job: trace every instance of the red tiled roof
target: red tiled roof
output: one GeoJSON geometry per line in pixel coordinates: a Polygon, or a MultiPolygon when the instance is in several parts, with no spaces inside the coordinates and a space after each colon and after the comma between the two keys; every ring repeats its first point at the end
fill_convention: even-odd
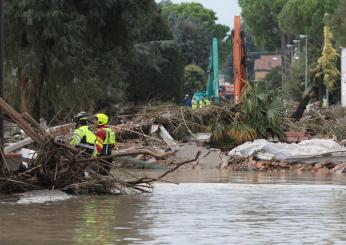
{"type": "Polygon", "coordinates": [[[257,71],[269,71],[279,66],[282,66],[282,59],[280,55],[262,55],[260,58],[255,60],[255,65],[254,70],[257,71]]]}

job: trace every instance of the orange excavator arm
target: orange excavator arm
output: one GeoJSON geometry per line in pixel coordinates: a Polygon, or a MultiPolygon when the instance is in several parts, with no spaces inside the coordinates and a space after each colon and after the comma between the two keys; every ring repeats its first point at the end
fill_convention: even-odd
{"type": "Polygon", "coordinates": [[[233,43],[233,61],[234,83],[234,99],[235,103],[238,103],[240,99],[242,91],[245,85],[245,81],[247,80],[246,57],[246,53],[244,36],[242,31],[241,28],[241,21],[240,16],[235,16],[234,20],[233,43]]]}

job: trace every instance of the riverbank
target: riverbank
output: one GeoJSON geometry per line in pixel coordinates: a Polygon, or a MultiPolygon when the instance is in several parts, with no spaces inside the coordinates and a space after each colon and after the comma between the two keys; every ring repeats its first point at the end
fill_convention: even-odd
{"type": "MultiPolygon", "coordinates": [[[[172,137],[172,142],[178,143],[176,156],[182,155],[185,159],[193,155],[198,151],[202,153],[197,161],[183,168],[202,169],[218,169],[236,171],[246,171],[304,173],[308,173],[320,175],[337,174],[346,173],[345,148],[345,135],[344,124],[346,116],[344,109],[339,106],[332,106],[329,110],[325,110],[318,107],[313,108],[309,106],[300,121],[295,121],[285,117],[281,126],[285,131],[286,139],[282,141],[274,137],[268,137],[268,141],[278,143],[285,142],[292,146],[299,142],[303,143],[299,145],[310,145],[305,142],[319,142],[316,147],[312,144],[308,150],[307,149],[295,150],[296,160],[275,160],[275,156],[270,160],[265,160],[250,156],[242,158],[232,157],[228,156],[228,152],[241,144],[233,139],[228,143],[229,138],[217,137],[218,133],[212,126],[203,128],[201,124],[202,121],[208,125],[218,124],[220,116],[212,114],[219,111],[224,111],[227,115],[231,116],[233,112],[227,112],[232,108],[213,107],[191,113],[190,111],[174,109],[168,110],[160,114],[157,110],[153,117],[156,123],[162,123],[168,130],[172,137]],[[210,133],[208,140],[201,140],[195,135],[201,135],[210,133]],[[174,122],[175,127],[166,122],[174,122]],[[325,148],[324,151],[319,151],[320,147],[325,148]],[[310,158],[307,162],[303,159],[310,158]],[[176,118],[180,119],[178,124],[176,118]],[[179,139],[179,141],[174,141],[173,139],[179,139]],[[195,118],[204,118],[204,120],[200,119],[195,118]],[[198,134],[198,129],[201,130],[198,134]]],[[[280,145],[277,150],[280,151],[280,145]]]]}

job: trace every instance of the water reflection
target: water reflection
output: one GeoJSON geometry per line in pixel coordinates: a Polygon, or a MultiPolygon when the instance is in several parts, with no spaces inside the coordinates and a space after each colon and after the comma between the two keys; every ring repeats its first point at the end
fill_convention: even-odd
{"type": "MultiPolygon", "coordinates": [[[[58,203],[37,204],[23,205],[4,203],[0,204],[0,244],[80,244],[121,244],[120,241],[132,240],[136,237],[139,224],[133,222],[142,208],[145,207],[145,197],[140,195],[118,197],[102,196],[97,197],[83,196],[62,202],[58,203]]],[[[143,239],[147,238],[143,235],[143,239]]]]}
{"type": "Polygon", "coordinates": [[[108,244],[112,241],[118,240],[117,234],[113,232],[109,229],[110,225],[116,223],[117,215],[116,211],[118,207],[116,201],[113,206],[112,204],[103,207],[104,203],[100,202],[96,200],[91,200],[85,204],[83,210],[83,214],[81,218],[81,222],[80,226],[75,231],[76,236],[75,238],[76,244],[94,244],[97,242],[104,244],[108,244]],[[100,208],[100,204],[102,207],[100,208]]]}
{"type": "MultiPolygon", "coordinates": [[[[183,181],[182,185],[157,184],[153,194],[121,196],[114,197],[106,196],[83,196],[57,203],[23,205],[4,203],[0,204],[0,244],[151,244],[299,244],[303,243],[316,244],[346,244],[345,226],[346,220],[346,188],[344,176],[328,176],[298,175],[234,172],[228,173],[217,171],[205,173],[194,172],[183,175],[175,174],[170,177],[170,181],[183,181]],[[206,183],[194,183],[198,181],[206,183]]],[[[158,175],[158,171],[147,174],[158,175]]]]}
{"type": "Polygon", "coordinates": [[[138,237],[138,229],[148,225],[148,221],[142,222],[139,214],[146,205],[146,197],[139,195],[132,195],[128,196],[114,197],[105,196],[97,197],[90,200],[86,198],[80,223],[75,230],[74,244],[127,244],[135,241],[150,240],[147,236],[138,237]]]}

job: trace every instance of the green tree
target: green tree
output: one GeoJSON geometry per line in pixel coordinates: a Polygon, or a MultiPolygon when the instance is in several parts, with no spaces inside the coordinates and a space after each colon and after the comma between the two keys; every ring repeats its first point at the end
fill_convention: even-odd
{"type": "Polygon", "coordinates": [[[341,46],[345,47],[346,45],[346,14],[345,16],[346,8],[346,1],[339,1],[339,5],[334,13],[335,14],[329,15],[329,19],[328,21],[329,25],[333,27],[333,30],[337,46],[341,46]]]}
{"type": "Polygon", "coordinates": [[[242,9],[242,16],[246,23],[250,31],[254,41],[257,46],[269,50],[274,50],[281,45],[284,49],[286,46],[286,33],[281,29],[279,25],[278,16],[283,8],[287,0],[239,0],[239,3],[242,9]]]}
{"type": "Polygon", "coordinates": [[[318,0],[306,0],[302,1],[298,0],[287,0],[282,10],[279,14],[278,17],[280,28],[286,32],[291,35],[295,35],[304,34],[309,36],[309,38],[314,40],[322,44],[324,18],[326,13],[333,13],[338,6],[339,0],[326,0],[322,1],[318,0]]]}
{"type": "Polygon", "coordinates": [[[173,15],[174,15],[180,18],[187,19],[191,18],[199,22],[204,23],[209,27],[212,28],[216,26],[215,22],[217,19],[215,12],[209,9],[204,8],[202,4],[196,3],[182,3],[180,4],[166,4],[162,10],[162,13],[164,17],[168,19],[173,15]]]}
{"type": "Polygon", "coordinates": [[[172,40],[166,41],[153,41],[146,43],[137,44],[135,53],[134,62],[131,67],[132,74],[129,79],[129,85],[127,89],[129,96],[129,100],[138,103],[148,102],[151,100],[170,100],[174,99],[177,103],[181,99],[183,91],[183,66],[181,60],[181,55],[179,51],[179,48],[176,42],[172,40]]]}
{"type": "Polygon", "coordinates": [[[204,8],[200,3],[192,3],[170,4],[169,2],[162,5],[162,15],[168,22],[174,38],[179,44],[184,60],[185,65],[193,63],[196,64],[204,69],[206,69],[208,65],[208,58],[210,54],[210,47],[212,42],[212,38],[217,37],[221,41],[229,30],[227,26],[216,24],[217,18],[214,11],[204,8]]]}
{"type": "Polygon", "coordinates": [[[146,14],[140,17],[140,25],[135,26],[134,30],[137,34],[135,38],[135,42],[137,43],[153,41],[168,40],[172,40],[173,38],[172,32],[170,30],[168,25],[168,21],[166,19],[162,18],[160,6],[156,4],[152,1],[150,7],[146,10],[146,14]]]}
{"type": "Polygon", "coordinates": [[[162,18],[159,6],[155,5],[143,16],[134,47],[132,63],[129,67],[130,72],[127,79],[128,83],[126,91],[129,100],[136,103],[142,103],[154,99],[159,100],[180,101],[183,91],[183,68],[181,52],[177,42],[173,40],[173,36],[169,28],[167,20],[162,18]]]}
{"type": "MultiPolygon", "coordinates": [[[[239,0],[239,3],[242,8],[242,17],[245,22],[245,26],[249,31],[251,38],[256,46],[262,50],[271,51],[276,51],[279,49],[283,54],[283,75],[285,81],[287,77],[290,63],[289,57],[289,53],[287,49],[287,44],[289,43],[290,39],[289,35],[280,27],[278,17],[282,10],[287,0],[239,0]]],[[[250,67],[249,72],[249,76],[251,79],[254,75],[254,62],[247,62],[250,67]]]]}
{"type": "Polygon", "coordinates": [[[282,68],[281,66],[273,69],[265,76],[264,80],[269,82],[274,89],[281,88],[282,88],[282,68]]]}
{"type": "Polygon", "coordinates": [[[205,89],[206,85],[206,78],[205,71],[200,67],[194,64],[191,64],[184,67],[184,92],[191,95],[196,91],[205,89]]]}
{"type": "MultiPolygon", "coordinates": [[[[293,42],[291,41],[301,34],[308,35],[308,54],[309,64],[316,62],[323,46],[323,24],[327,18],[326,15],[333,16],[336,9],[341,8],[337,5],[345,1],[335,0],[326,0],[324,1],[318,0],[240,0],[240,4],[242,8],[242,15],[245,22],[249,28],[257,47],[268,50],[275,50],[280,47],[281,51],[284,55],[283,71],[285,83],[298,80],[292,78],[292,72],[289,72],[291,63],[288,56],[287,44],[293,42]]],[[[343,16],[343,12],[339,9],[340,16],[343,16]]],[[[291,69],[297,69],[293,65],[291,69]]],[[[293,97],[299,97],[299,93],[298,95],[293,97]]]]}
{"type": "MultiPolygon", "coordinates": [[[[7,78],[6,89],[11,92],[13,102],[20,96],[21,100],[18,104],[22,111],[27,111],[36,118],[43,116],[51,116],[61,109],[65,111],[88,110],[98,110],[126,99],[128,85],[134,80],[132,67],[137,67],[138,59],[143,56],[139,54],[142,50],[158,51],[163,53],[152,55],[159,58],[152,61],[153,65],[166,72],[168,78],[171,74],[173,79],[183,75],[183,71],[177,73],[181,61],[179,50],[175,45],[175,64],[177,68],[170,71],[162,60],[169,60],[174,56],[169,52],[164,50],[165,43],[156,46],[161,48],[151,49],[150,41],[168,40],[172,38],[168,25],[161,17],[159,9],[154,0],[118,0],[92,1],[57,1],[53,0],[41,1],[29,0],[25,1],[15,0],[6,2],[6,28],[7,32],[6,39],[6,66],[7,78]],[[145,48],[146,43],[150,46],[145,48]],[[11,80],[16,77],[16,81],[11,80]]],[[[137,87],[145,86],[151,81],[141,79],[142,83],[136,83],[137,87]]],[[[171,86],[180,87],[173,80],[171,86]]],[[[148,72],[148,69],[143,69],[142,72],[148,72]]],[[[137,72],[136,77],[142,77],[137,72]]]]}
{"type": "Polygon", "coordinates": [[[126,76],[125,65],[125,54],[131,47],[135,33],[128,30],[136,23],[141,12],[151,6],[143,0],[139,5],[137,1],[127,1],[125,6],[122,1],[107,0],[102,2],[68,1],[39,1],[30,0],[26,1],[11,1],[6,4],[6,30],[14,30],[6,33],[7,53],[6,59],[9,65],[8,69],[16,70],[20,81],[21,101],[21,107],[23,111],[27,111],[38,119],[41,113],[53,113],[60,107],[66,108],[77,107],[91,107],[96,108],[110,102],[116,102],[122,99],[124,88],[123,80],[126,76]]]}
{"type": "Polygon", "coordinates": [[[329,104],[329,92],[333,90],[335,86],[336,81],[340,79],[340,73],[336,65],[337,60],[339,56],[336,49],[333,46],[333,35],[330,27],[325,25],[324,30],[324,44],[322,54],[317,63],[317,70],[321,71],[315,75],[318,76],[322,76],[323,78],[324,84],[326,87],[326,92],[327,108],[329,104]]]}
{"type": "Polygon", "coordinates": [[[247,83],[239,105],[240,107],[240,111],[236,116],[235,121],[228,130],[229,135],[238,143],[241,143],[259,138],[277,137],[280,139],[284,139],[285,135],[282,127],[285,116],[285,109],[282,102],[281,95],[281,91],[278,89],[273,89],[268,81],[261,81],[263,82],[258,82],[253,85],[247,83]]]}
{"type": "Polygon", "coordinates": [[[291,65],[287,79],[287,85],[286,83],[287,93],[289,98],[295,101],[300,101],[302,98],[304,90],[304,86],[305,73],[304,64],[302,59],[298,59],[300,60],[295,60],[291,65]]]}

